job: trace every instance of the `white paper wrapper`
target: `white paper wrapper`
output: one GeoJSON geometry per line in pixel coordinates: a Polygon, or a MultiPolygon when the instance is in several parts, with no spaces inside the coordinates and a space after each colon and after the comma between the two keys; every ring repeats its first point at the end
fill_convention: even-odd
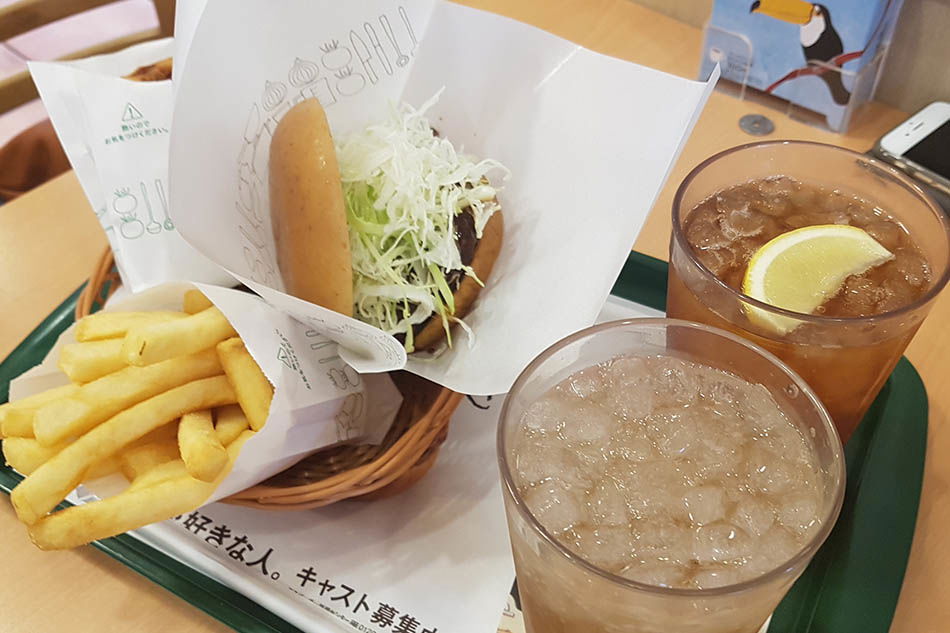
{"type": "MultiPolygon", "coordinates": [[[[231,473],[214,492],[211,501],[223,498],[253,485],[285,469],[319,448],[353,439],[374,443],[382,440],[401,404],[402,397],[386,374],[360,376],[340,359],[335,343],[268,305],[257,296],[243,292],[204,285],[197,285],[226,316],[243,339],[248,350],[276,389],[267,424],[244,445],[231,473]]],[[[74,341],[74,325],[63,333],[42,364],[11,382],[11,401],[68,381],[56,365],[61,345],[74,341]]],[[[169,283],[109,304],[105,310],[180,310],[182,297],[191,284],[169,283]]],[[[98,482],[89,488],[101,496],[115,492],[123,486],[117,478],[110,482],[98,482]]]]}
{"type": "Polygon", "coordinates": [[[593,322],[714,83],[689,81],[591,52],[531,26],[462,6],[430,0],[378,0],[343,3],[333,0],[210,0],[192,33],[198,5],[191,6],[186,23],[187,59],[177,87],[170,161],[172,217],[184,237],[204,254],[234,274],[273,305],[342,344],[341,356],[363,373],[404,367],[461,393],[486,394],[505,392],[523,367],[545,346],[593,322]],[[392,102],[405,101],[418,107],[444,86],[444,94],[428,115],[441,134],[469,153],[502,161],[513,173],[499,197],[505,216],[505,245],[473,312],[465,319],[475,333],[474,345],[459,331],[454,348],[435,360],[407,359],[401,344],[379,330],[285,294],[277,268],[268,205],[268,150],[275,125],[292,104],[313,96],[322,100],[335,135],[345,135],[380,118],[392,102]]]}
{"type": "Polygon", "coordinates": [[[184,279],[231,285],[234,281],[222,269],[197,252],[181,238],[169,214],[167,163],[172,110],[172,86],[170,81],[134,82],[120,78],[139,67],[171,56],[173,47],[171,38],[134,46],[114,54],[98,56],[72,62],[29,62],[30,70],[61,143],[87,197],[106,233],[124,283],[136,292],[170,280],[184,279]]]}

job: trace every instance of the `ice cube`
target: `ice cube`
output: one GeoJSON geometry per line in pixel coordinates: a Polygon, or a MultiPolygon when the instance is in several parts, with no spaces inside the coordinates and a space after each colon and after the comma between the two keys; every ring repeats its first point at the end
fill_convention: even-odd
{"type": "Polygon", "coordinates": [[[572,550],[582,558],[597,567],[611,573],[616,573],[625,568],[633,561],[633,538],[628,526],[598,526],[584,525],[574,529],[570,534],[569,545],[572,550]]]}
{"type": "Polygon", "coordinates": [[[916,298],[918,293],[913,287],[903,280],[888,279],[883,282],[880,293],[880,298],[875,306],[874,313],[881,313],[899,309],[913,302],[916,298]]]}
{"type": "Polygon", "coordinates": [[[589,516],[585,510],[585,503],[577,491],[566,487],[558,479],[550,479],[527,490],[524,496],[525,502],[528,508],[545,529],[556,536],[575,525],[587,522],[589,516]]]}
{"type": "Polygon", "coordinates": [[[663,587],[681,587],[685,585],[686,567],[661,561],[645,561],[634,563],[620,573],[628,579],[654,586],[663,587]]]}
{"type": "Polygon", "coordinates": [[[868,316],[877,312],[876,306],[883,297],[883,288],[866,277],[859,275],[847,278],[841,291],[842,311],[846,314],[854,316],[868,316]]]}
{"type": "Polygon", "coordinates": [[[560,449],[552,449],[526,440],[518,445],[514,455],[513,463],[516,480],[519,486],[533,485],[559,473],[560,469],[558,455],[560,449]]]}
{"type": "Polygon", "coordinates": [[[715,587],[721,587],[736,584],[744,580],[741,568],[731,565],[718,565],[707,568],[703,568],[695,572],[691,579],[691,584],[700,589],[707,589],[715,587]]]}
{"type": "Polygon", "coordinates": [[[780,495],[796,487],[801,474],[798,469],[767,448],[762,442],[754,442],[746,453],[746,465],[745,470],[748,482],[752,489],[771,496],[780,495]]]}
{"type": "Polygon", "coordinates": [[[703,439],[703,445],[698,449],[694,448],[691,454],[691,464],[682,466],[684,470],[690,468],[689,477],[691,481],[698,484],[703,483],[718,485],[722,482],[732,481],[739,470],[741,462],[741,458],[738,450],[732,450],[718,454],[705,445],[714,438],[707,435],[703,439]]]}
{"type": "Polygon", "coordinates": [[[568,486],[586,491],[591,489],[604,475],[608,466],[603,447],[588,445],[562,449],[567,457],[563,462],[562,471],[559,475],[560,479],[568,486]]]}
{"type": "Polygon", "coordinates": [[[747,237],[751,237],[766,233],[766,240],[778,233],[778,225],[774,219],[756,210],[747,207],[732,209],[724,213],[720,221],[722,234],[730,240],[735,240],[747,237]]]}
{"type": "Polygon", "coordinates": [[[818,493],[814,490],[805,490],[791,494],[783,495],[778,503],[778,519],[782,525],[794,534],[802,535],[811,531],[819,521],[818,512],[818,493]]]}
{"type": "Polygon", "coordinates": [[[531,404],[525,411],[522,418],[522,422],[528,429],[545,434],[555,434],[563,424],[563,415],[562,417],[563,406],[557,398],[549,397],[545,397],[531,404]]]}
{"type": "Polygon", "coordinates": [[[673,463],[666,460],[656,459],[639,465],[635,471],[627,475],[625,479],[619,479],[625,494],[628,511],[633,518],[642,519],[653,517],[661,517],[666,520],[677,520],[688,521],[686,509],[682,501],[684,490],[684,475],[673,463]]]}
{"type": "Polygon", "coordinates": [[[760,537],[754,556],[750,558],[747,565],[763,573],[786,563],[798,552],[801,546],[796,538],[781,526],[777,524],[760,537]]]}
{"type": "Polygon", "coordinates": [[[701,446],[705,432],[701,411],[685,409],[681,412],[664,416],[651,416],[651,420],[657,421],[652,427],[655,431],[654,440],[658,452],[665,457],[676,459],[684,459],[689,457],[695,447],[701,446]],[[660,424],[661,419],[669,420],[667,424],[660,424]]]}
{"type": "Polygon", "coordinates": [[[700,249],[695,253],[702,264],[717,277],[721,278],[725,275],[733,268],[739,265],[742,261],[732,249],[724,247],[720,247],[715,249],[705,248],[700,249]]]}
{"type": "Polygon", "coordinates": [[[698,207],[690,214],[684,227],[684,233],[689,244],[696,249],[711,249],[721,248],[728,245],[729,239],[723,235],[719,222],[720,213],[716,208],[714,203],[705,203],[698,207]]]}
{"type": "Polygon", "coordinates": [[[801,209],[806,209],[817,205],[819,193],[814,188],[806,186],[804,188],[799,182],[789,194],[789,200],[792,205],[801,209]]]}
{"type": "Polygon", "coordinates": [[[822,208],[825,212],[833,217],[841,216],[849,213],[855,203],[855,199],[851,196],[836,190],[827,195],[819,196],[819,202],[822,208]]]}
{"type": "Polygon", "coordinates": [[[579,371],[573,374],[563,383],[557,387],[574,397],[583,398],[589,398],[604,392],[607,388],[607,381],[605,377],[601,366],[595,366],[579,371]]]}
{"type": "Polygon", "coordinates": [[[725,517],[727,500],[723,488],[711,486],[700,486],[687,491],[684,497],[684,501],[689,518],[694,525],[702,526],[715,522],[725,517]]]}
{"type": "Polygon", "coordinates": [[[927,284],[931,277],[929,264],[920,254],[910,249],[899,249],[894,252],[895,257],[894,262],[894,266],[902,279],[915,288],[921,287],[927,284]]]}
{"type": "Polygon", "coordinates": [[[590,444],[600,446],[604,445],[616,429],[618,421],[612,413],[604,407],[591,403],[585,403],[573,408],[564,415],[564,422],[559,431],[559,437],[572,444],[590,444]]]}
{"type": "Polygon", "coordinates": [[[656,445],[660,454],[668,458],[676,458],[685,456],[695,444],[701,441],[696,432],[685,424],[676,427],[662,437],[658,437],[656,441],[656,445]]]}
{"type": "Polygon", "coordinates": [[[760,201],[761,195],[757,185],[753,183],[747,183],[729,188],[716,194],[714,198],[715,206],[720,216],[723,214],[735,209],[746,209],[760,201]]]}
{"type": "Polygon", "coordinates": [[[691,404],[699,395],[702,388],[702,380],[696,366],[674,358],[664,358],[657,366],[657,371],[653,378],[657,391],[655,402],[657,407],[691,404]]]}
{"type": "Polygon", "coordinates": [[[642,418],[650,413],[654,407],[654,393],[652,384],[645,376],[634,380],[615,381],[605,399],[606,406],[617,412],[621,416],[628,419],[642,418]]]}
{"type": "Polygon", "coordinates": [[[730,521],[752,535],[757,536],[765,534],[775,522],[775,511],[767,500],[751,496],[744,496],[737,504],[732,513],[730,521]]]}
{"type": "Polygon", "coordinates": [[[627,507],[624,498],[624,491],[620,489],[617,482],[609,477],[604,477],[591,491],[588,497],[589,510],[595,524],[606,526],[628,525],[627,507]]]}
{"type": "Polygon", "coordinates": [[[794,180],[786,176],[773,176],[760,180],[755,184],[760,194],[764,196],[772,196],[779,195],[789,197],[798,190],[800,189],[800,185],[794,180]]]}
{"type": "Polygon", "coordinates": [[[693,541],[693,558],[701,563],[722,562],[727,562],[741,559],[748,555],[752,548],[753,542],[749,535],[740,528],[728,523],[721,522],[696,528],[693,541]]]}
{"type": "Polygon", "coordinates": [[[642,427],[638,425],[628,425],[624,430],[620,444],[613,447],[613,455],[626,462],[642,462],[652,458],[654,455],[654,447],[652,441],[648,438],[642,435],[643,431],[642,427]]]}
{"type": "Polygon", "coordinates": [[[777,426],[787,426],[789,423],[769,390],[762,385],[748,385],[742,392],[742,397],[738,404],[737,411],[740,418],[752,426],[755,432],[765,432],[777,426]]]}
{"type": "Polygon", "coordinates": [[[733,405],[739,402],[741,391],[741,386],[723,374],[708,374],[703,377],[701,389],[701,395],[713,404],[728,405],[733,405]]]}
{"type": "Polygon", "coordinates": [[[755,209],[766,215],[776,219],[784,217],[788,215],[791,208],[790,195],[782,191],[777,191],[773,193],[763,194],[761,202],[755,206],[755,209]]]}
{"type": "Polygon", "coordinates": [[[864,229],[867,233],[889,251],[893,252],[901,246],[904,240],[904,233],[898,225],[892,222],[883,220],[876,220],[866,225],[864,229]]]}
{"type": "Polygon", "coordinates": [[[608,370],[615,384],[630,382],[636,383],[650,376],[650,368],[646,358],[635,356],[619,356],[612,359],[609,363],[608,370]]]}
{"type": "Polygon", "coordinates": [[[789,424],[782,425],[775,425],[770,428],[762,430],[762,436],[756,440],[769,449],[773,454],[780,455],[783,461],[790,463],[807,463],[810,455],[809,446],[800,432],[789,424]]]}

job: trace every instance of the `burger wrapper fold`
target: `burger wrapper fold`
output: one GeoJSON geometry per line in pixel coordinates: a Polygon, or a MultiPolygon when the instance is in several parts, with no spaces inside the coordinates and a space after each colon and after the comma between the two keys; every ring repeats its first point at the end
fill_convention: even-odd
{"type": "Polygon", "coordinates": [[[455,391],[482,395],[506,392],[530,359],[560,338],[593,323],[719,74],[704,82],[690,81],[593,52],[531,26],[452,3],[429,0],[378,0],[343,3],[333,0],[211,0],[202,11],[191,1],[177,27],[175,100],[169,164],[171,213],[179,232],[195,249],[234,275],[276,309],[340,344],[340,356],[362,374],[405,368],[455,391]],[[505,219],[504,245],[492,273],[466,321],[474,336],[456,327],[453,347],[433,359],[406,355],[401,343],[383,331],[286,294],[278,270],[268,202],[268,153],[273,132],[282,115],[302,99],[319,98],[337,139],[382,118],[393,104],[403,101],[418,107],[444,89],[427,116],[440,134],[471,155],[498,160],[512,172],[498,196],[505,219]]]}
{"type": "MultiPolygon", "coordinates": [[[[209,502],[223,498],[261,482],[318,450],[345,441],[358,441],[377,444],[384,438],[403,399],[386,374],[360,375],[340,358],[336,344],[307,326],[275,309],[251,293],[200,284],[170,282],[140,293],[111,301],[105,311],[181,310],[182,295],[188,288],[197,287],[225,314],[275,389],[269,416],[264,427],[245,443],[229,475],[214,492],[209,502]]],[[[61,346],[75,341],[73,325],[61,335],[42,363],[11,382],[11,401],[66,383],[68,379],[56,366],[61,346]]],[[[80,487],[74,500],[87,501],[119,492],[127,483],[118,474],[80,487]]]]}

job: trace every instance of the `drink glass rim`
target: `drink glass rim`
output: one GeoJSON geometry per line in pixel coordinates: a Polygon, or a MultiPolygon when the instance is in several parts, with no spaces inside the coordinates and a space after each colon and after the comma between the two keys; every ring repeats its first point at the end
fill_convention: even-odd
{"type": "Polygon", "coordinates": [[[496,437],[496,453],[503,485],[507,489],[517,511],[535,533],[570,562],[616,585],[630,589],[666,596],[681,596],[695,599],[739,593],[758,587],[785,573],[788,568],[812,557],[830,533],[838,518],[843,502],[846,477],[844,453],[840,438],[830,416],[815,393],[799,375],[780,359],[754,343],[718,328],[684,320],[664,318],[629,318],[599,324],[583,329],[556,342],[539,354],[519,375],[506,396],[500,414],[496,437]],[[741,582],[705,589],[662,587],[626,578],[600,569],[566,547],[544,528],[527,507],[516,488],[506,453],[505,431],[509,425],[520,421],[509,421],[509,409],[513,395],[519,393],[541,365],[561,349],[577,341],[609,330],[632,327],[636,328],[677,326],[704,332],[726,339],[762,356],[782,370],[816,409],[822,422],[823,429],[830,437],[830,444],[833,454],[834,486],[832,503],[818,531],[795,555],[765,573],[741,582]]]}
{"type": "Polygon", "coordinates": [[[943,228],[948,251],[950,253],[950,222],[947,215],[931,196],[904,174],[891,166],[873,157],[845,148],[825,143],[793,140],[772,140],[748,143],[721,151],[707,158],[691,170],[677,188],[672,203],[672,238],[686,257],[695,265],[723,291],[741,301],[764,311],[803,322],[818,324],[870,324],[900,318],[933,300],[950,281],[950,258],[939,276],[928,291],[912,302],[893,310],[869,316],[853,317],[835,317],[797,312],[769,304],[754,298],[730,286],[716,276],[698,257],[695,250],[691,247],[681,227],[681,202],[690,184],[706,167],[729,155],[750,149],[769,147],[792,146],[813,147],[850,155],[887,174],[920,199],[931,211],[943,228]]]}

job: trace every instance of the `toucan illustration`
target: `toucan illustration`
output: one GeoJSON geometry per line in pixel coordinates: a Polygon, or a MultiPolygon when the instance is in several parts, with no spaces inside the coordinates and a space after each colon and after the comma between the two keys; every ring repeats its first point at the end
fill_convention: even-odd
{"type": "MultiPolygon", "coordinates": [[[[817,61],[828,63],[843,53],[843,45],[839,35],[833,26],[830,13],[825,5],[812,3],[805,0],[757,0],[751,4],[750,13],[761,13],[780,20],[800,25],[800,41],[806,62],[817,61]]],[[[824,72],[818,76],[826,83],[835,102],[840,105],[846,104],[850,98],[850,92],[843,86],[840,72],[824,72]]]]}

